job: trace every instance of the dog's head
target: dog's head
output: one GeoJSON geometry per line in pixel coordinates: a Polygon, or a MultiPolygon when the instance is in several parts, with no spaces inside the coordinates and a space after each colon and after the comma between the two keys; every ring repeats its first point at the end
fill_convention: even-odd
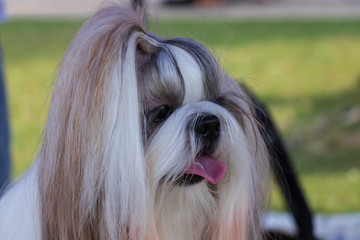
{"type": "Polygon", "coordinates": [[[39,186],[42,206],[43,236],[73,237],[78,238],[133,239],[259,239],[261,230],[259,219],[263,203],[263,189],[267,174],[266,152],[253,113],[251,102],[242,88],[223,72],[215,58],[204,46],[193,40],[185,38],[162,39],[146,31],[141,14],[115,6],[102,9],[85,23],[73,41],[63,61],[54,91],[47,124],[44,135],[44,143],[39,156],[40,164],[39,186]]]}

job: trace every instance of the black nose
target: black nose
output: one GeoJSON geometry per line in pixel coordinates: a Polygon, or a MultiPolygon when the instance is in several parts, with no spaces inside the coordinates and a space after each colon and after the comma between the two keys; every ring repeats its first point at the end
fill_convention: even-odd
{"type": "Polygon", "coordinates": [[[195,124],[195,130],[197,134],[199,134],[201,138],[209,142],[210,143],[214,143],[218,138],[220,134],[220,121],[218,117],[214,115],[209,114],[207,115],[203,115],[198,117],[195,124]]]}

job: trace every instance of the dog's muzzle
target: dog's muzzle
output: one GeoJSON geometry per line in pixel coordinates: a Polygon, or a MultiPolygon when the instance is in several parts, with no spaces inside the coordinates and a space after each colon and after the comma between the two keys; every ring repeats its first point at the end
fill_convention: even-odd
{"type": "Polygon", "coordinates": [[[199,116],[196,120],[194,130],[202,145],[201,151],[196,158],[191,166],[186,170],[184,175],[179,178],[179,183],[186,186],[195,184],[201,182],[206,179],[211,183],[215,184],[219,182],[225,174],[226,170],[226,165],[219,160],[210,155],[215,151],[216,147],[221,131],[219,118],[216,115],[209,114],[199,116]]]}

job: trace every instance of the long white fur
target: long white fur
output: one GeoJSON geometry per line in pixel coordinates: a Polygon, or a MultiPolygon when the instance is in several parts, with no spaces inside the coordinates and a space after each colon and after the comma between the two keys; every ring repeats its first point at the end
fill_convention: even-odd
{"type": "MultiPolygon", "coordinates": [[[[130,236],[134,235],[136,231],[141,231],[140,238],[145,234],[143,226],[146,226],[146,207],[147,203],[146,199],[147,193],[145,163],[142,141],[141,129],[140,108],[138,101],[138,90],[136,78],[135,65],[136,40],[140,37],[138,33],[134,33],[129,40],[127,49],[124,60],[120,58],[114,69],[109,90],[107,109],[105,111],[107,131],[105,132],[104,141],[104,159],[107,164],[105,167],[105,190],[107,194],[105,205],[107,222],[109,230],[120,228],[124,233],[128,225],[134,228],[130,230],[130,236]],[[121,159],[127,159],[127,161],[121,161],[121,159]]],[[[110,239],[118,239],[114,232],[110,239]]],[[[120,236],[124,238],[127,236],[120,236]]]]}

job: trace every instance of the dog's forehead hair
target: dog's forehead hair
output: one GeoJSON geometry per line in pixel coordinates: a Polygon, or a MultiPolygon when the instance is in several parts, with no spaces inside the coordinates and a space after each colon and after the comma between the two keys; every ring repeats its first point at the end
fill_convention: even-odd
{"type": "Polygon", "coordinates": [[[215,99],[218,92],[219,84],[219,75],[217,70],[218,66],[210,53],[201,45],[196,42],[187,42],[188,39],[168,39],[164,40],[156,39],[160,44],[157,51],[153,52],[146,60],[141,62],[138,73],[141,82],[143,99],[150,109],[154,105],[167,103],[175,107],[203,100],[211,100],[215,99]],[[203,47],[200,50],[199,46],[203,47]]]}
{"type": "Polygon", "coordinates": [[[204,100],[215,101],[219,93],[221,83],[225,75],[220,66],[212,54],[203,45],[196,41],[192,39],[186,38],[171,38],[169,39],[165,39],[163,42],[170,45],[179,47],[187,52],[197,63],[202,73],[203,82],[203,86],[204,100]]]}
{"type": "Polygon", "coordinates": [[[140,81],[141,94],[145,109],[150,110],[158,105],[167,104],[175,107],[180,106],[184,98],[184,83],[176,60],[168,48],[161,48],[148,57],[147,56],[145,61],[141,62],[138,68],[138,78],[140,81]]]}
{"type": "Polygon", "coordinates": [[[171,49],[177,62],[182,78],[181,78],[183,82],[184,86],[184,97],[182,105],[184,105],[202,100],[204,97],[204,84],[203,79],[204,81],[203,75],[199,66],[195,59],[188,53],[184,50],[178,47],[172,46],[171,49]]]}

